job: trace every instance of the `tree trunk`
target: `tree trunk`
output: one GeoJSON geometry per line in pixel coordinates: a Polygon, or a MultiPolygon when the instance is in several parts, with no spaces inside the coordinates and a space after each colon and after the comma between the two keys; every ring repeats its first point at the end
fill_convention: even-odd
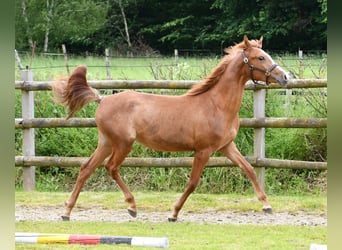
{"type": "Polygon", "coordinates": [[[50,0],[46,0],[47,13],[46,18],[46,28],[45,32],[44,47],[44,52],[47,52],[48,46],[49,37],[50,29],[50,25],[52,17],[52,13],[54,6],[54,2],[55,1],[51,0],[51,4],[49,1],[50,0]]]}
{"type": "Polygon", "coordinates": [[[30,48],[33,48],[33,42],[31,32],[30,30],[28,18],[26,12],[26,1],[24,0],[22,0],[22,12],[26,27],[26,34],[28,38],[28,41],[30,48]]]}
{"type": "Polygon", "coordinates": [[[132,49],[132,45],[130,40],[130,36],[129,33],[127,21],[123,5],[122,4],[122,0],[118,0],[119,7],[121,12],[124,24],[126,39],[126,41],[128,45],[128,56],[133,57],[132,49]]]}
{"type": "Polygon", "coordinates": [[[45,33],[44,46],[44,51],[46,54],[48,47],[48,41],[49,37],[48,39],[49,35],[49,29],[47,28],[45,33]]]}

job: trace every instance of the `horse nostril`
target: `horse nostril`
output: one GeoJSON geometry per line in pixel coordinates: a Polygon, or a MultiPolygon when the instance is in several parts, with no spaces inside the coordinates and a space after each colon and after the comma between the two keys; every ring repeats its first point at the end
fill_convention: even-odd
{"type": "Polygon", "coordinates": [[[284,74],[284,80],[287,81],[288,79],[288,78],[287,74],[284,74]]]}

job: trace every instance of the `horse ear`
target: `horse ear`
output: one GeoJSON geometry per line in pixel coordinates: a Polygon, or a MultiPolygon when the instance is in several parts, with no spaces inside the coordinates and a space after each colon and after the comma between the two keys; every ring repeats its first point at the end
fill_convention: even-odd
{"type": "Polygon", "coordinates": [[[262,48],[263,36],[261,36],[258,42],[258,43],[260,47],[261,48],[262,48]]]}
{"type": "Polygon", "coordinates": [[[250,48],[250,41],[248,39],[247,35],[244,35],[244,42],[245,48],[246,50],[249,46],[250,48]]]}

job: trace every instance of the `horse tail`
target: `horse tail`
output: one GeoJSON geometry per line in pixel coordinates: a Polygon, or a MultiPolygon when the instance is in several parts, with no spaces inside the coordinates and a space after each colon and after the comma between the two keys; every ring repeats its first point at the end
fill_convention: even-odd
{"type": "Polygon", "coordinates": [[[54,101],[59,104],[68,107],[68,113],[67,120],[71,117],[78,111],[89,103],[93,101],[101,102],[101,98],[97,90],[89,86],[86,78],[87,68],[85,65],[81,65],[76,67],[72,73],[68,78],[61,78],[56,82],[52,84],[52,90],[55,96],[54,101]]]}

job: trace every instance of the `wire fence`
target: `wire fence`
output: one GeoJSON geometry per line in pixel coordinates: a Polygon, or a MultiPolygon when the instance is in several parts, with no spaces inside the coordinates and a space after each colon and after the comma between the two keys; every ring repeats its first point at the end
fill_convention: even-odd
{"type": "MultiPolygon", "coordinates": [[[[41,72],[51,70],[51,74],[59,75],[62,74],[70,74],[71,69],[81,64],[86,64],[88,68],[94,71],[106,72],[106,76],[98,75],[103,73],[96,72],[97,78],[116,79],[131,79],[137,77],[133,79],[146,79],[157,80],[164,79],[181,80],[186,79],[199,80],[209,74],[211,69],[215,66],[222,57],[213,54],[205,56],[205,50],[174,49],[174,56],[167,56],[155,55],[130,57],[118,56],[106,49],[103,54],[86,52],[81,53],[79,52],[67,51],[65,45],[62,46],[63,53],[52,52],[46,53],[36,53],[33,51],[15,51],[16,58],[19,70],[16,79],[18,80],[20,76],[19,71],[25,69],[33,70],[36,72],[41,72]],[[189,56],[190,54],[195,56],[189,56]]],[[[291,54],[286,51],[271,51],[269,52],[278,64],[291,73],[294,78],[302,79],[309,78],[327,78],[327,53],[323,50],[298,50],[298,54],[291,54]]],[[[49,80],[47,79],[40,79],[36,77],[37,80],[49,80]]]]}

